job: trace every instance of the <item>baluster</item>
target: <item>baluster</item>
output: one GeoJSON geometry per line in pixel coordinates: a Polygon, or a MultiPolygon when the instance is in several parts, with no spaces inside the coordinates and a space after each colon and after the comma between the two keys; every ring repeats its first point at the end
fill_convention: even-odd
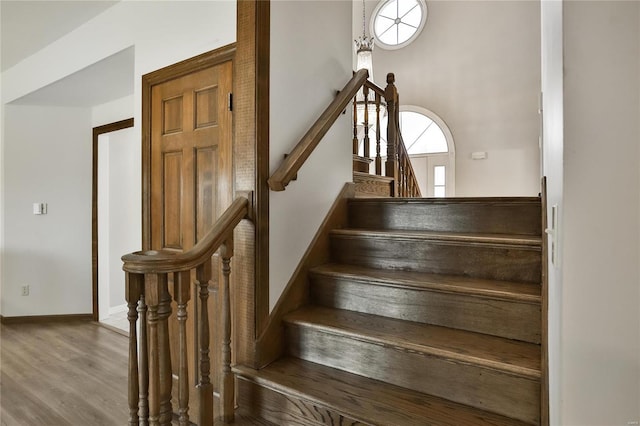
{"type": "Polygon", "coordinates": [[[402,180],[403,188],[402,192],[402,196],[405,197],[409,194],[407,190],[408,186],[408,181],[407,177],[408,169],[407,165],[408,161],[407,157],[403,155],[403,159],[402,180]]]}
{"type": "Polygon", "coordinates": [[[382,175],[382,163],[380,142],[381,140],[380,117],[381,95],[376,92],[375,100],[376,104],[376,148],[375,171],[376,175],[382,175]]]}
{"type": "Polygon", "coordinates": [[[397,145],[399,141],[398,134],[398,117],[397,113],[398,103],[397,105],[398,97],[397,90],[394,84],[395,78],[394,73],[387,73],[387,86],[385,89],[385,98],[387,106],[388,115],[387,136],[387,159],[385,163],[385,175],[394,179],[392,186],[392,196],[397,198],[399,189],[398,174],[398,170],[397,145]]]}
{"type": "Polygon", "coordinates": [[[231,315],[230,292],[230,261],[233,254],[233,237],[232,237],[221,246],[220,253],[222,260],[223,283],[219,290],[222,292],[222,314],[221,318],[222,326],[222,373],[220,389],[221,415],[225,423],[229,423],[233,422],[234,416],[234,378],[231,369],[231,315]]]}
{"type": "Polygon", "coordinates": [[[199,287],[200,309],[200,317],[198,322],[199,336],[199,352],[200,380],[198,385],[199,395],[199,418],[198,424],[201,426],[213,426],[213,389],[210,378],[209,337],[210,336],[208,314],[209,281],[212,279],[211,261],[207,261],[203,264],[198,266],[196,270],[196,283],[199,287]]]}
{"type": "Polygon", "coordinates": [[[139,408],[139,382],[138,357],[137,348],[138,344],[137,337],[137,325],[138,313],[136,309],[142,293],[142,288],[143,276],[131,273],[126,273],[125,278],[125,292],[128,309],[129,333],[129,354],[128,377],[128,382],[129,426],[136,426],[140,425],[138,412],[139,408]]]}
{"type": "Polygon", "coordinates": [[[398,177],[398,196],[403,197],[405,194],[405,178],[404,180],[405,174],[405,168],[404,157],[399,155],[399,159],[398,164],[399,164],[398,169],[399,174],[398,177]]]}
{"type": "Polygon", "coordinates": [[[168,320],[172,312],[171,305],[171,296],[168,290],[168,285],[167,274],[159,274],[158,282],[160,293],[160,302],[158,310],[158,339],[159,347],[160,399],[160,425],[171,425],[173,413],[171,401],[172,393],[172,372],[168,320]]]}
{"type": "Polygon", "coordinates": [[[410,163],[409,165],[410,160],[407,155],[407,157],[405,157],[405,170],[404,174],[405,188],[405,197],[409,197],[411,194],[410,190],[411,186],[411,182],[409,178],[410,177],[409,173],[410,167],[409,169],[410,163]]]}
{"type": "Polygon", "coordinates": [[[178,337],[179,345],[179,366],[178,399],[179,406],[178,411],[180,426],[186,426],[190,425],[188,412],[189,408],[189,386],[188,365],[187,332],[186,328],[187,312],[187,304],[190,299],[190,293],[191,271],[177,272],[174,282],[174,295],[177,305],[178,337]]]}
{"type": "Polygon", "coordinates": [[[147,312],[148,310],[144,293],[141,295],[138,309],[140,321],[140,345],[140,362],[139,366],[140,372],[139,410],[140,426],[148,426],[149,414],[149,403],[148,399],[149,381],[149,374],[147,328],[147,312]]]}
{"type": "Polygon", "coordinates": [[[359,151],[359,147],[357,133],[357,102],[355,97],[354,96],[353,103],[353,155],[358,155],[359,151]]]}
{"type": "Polygon", "coordinates": [[[364,104],[364,136],[363,140],[364,146],[364,155],[363,155],[366,159],[370,159],[370,149],[369,126],[369,102],[368,98],[370,89],[366,84],[363,86],[364,104]]]}
{"type": "Polygon", "coordinates": [[[171,312],[170,303],[171,299],[168,291],[167,274],[145,274],[145,292],[148,303],[149,351],[149,426],[161,426],[170,425],[172,417],[171,396],[172,377],[170,355],[168,329],[168,318],[171,312]]]}
{"type": "Polygon", "coordinates": [[[158,275],[154,274],[145,274],[145,291],[148,307],[148,314],[147,318],[149,346],[148,351],[149,374],[148,381],[148,405],[149,409],[148,422],[149,426],[158,426],[160,415],[160,379],[158,329],[158,312],[160,300],[160,293],[158,287],[158,275]]]}

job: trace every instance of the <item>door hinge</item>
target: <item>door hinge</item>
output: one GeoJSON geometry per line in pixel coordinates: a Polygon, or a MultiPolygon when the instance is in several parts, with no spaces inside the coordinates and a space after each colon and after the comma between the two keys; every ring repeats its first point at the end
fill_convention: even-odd
{"type": "Polygon", "coordinates": [[[233,111],[233,95],[230,91],[230,93],[228,93],[228,109],[229,111],[233,111]]]}

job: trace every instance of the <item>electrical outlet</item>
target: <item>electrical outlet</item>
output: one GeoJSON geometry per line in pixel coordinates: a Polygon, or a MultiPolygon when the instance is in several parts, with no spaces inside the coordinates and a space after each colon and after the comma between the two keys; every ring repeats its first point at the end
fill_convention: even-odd
{"type": "Polygon", "coordinates": [[[30,290],[29,285],[26,285],[22,286],[22,296],[29,296],[30,290]]]}

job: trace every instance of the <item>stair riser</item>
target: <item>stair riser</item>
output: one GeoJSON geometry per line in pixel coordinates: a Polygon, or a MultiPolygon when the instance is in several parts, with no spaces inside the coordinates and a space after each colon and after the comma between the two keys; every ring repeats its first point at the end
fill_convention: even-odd
{"type": "Polygon", "coordinates": [[[534,343],[540,343],[540,304],[523,303],[466,295],[379,285],[337,277],[313,275],[310,291],[313,304],[411,321],[431,324],[477,332],[534,343]]]}
{"type": "Polygon", "coordinates": [[[540,385],[538,381],[508,374],[474,365],[461,363],[434,356],[411,352],[351,338],[347,336],[328,333],[307,327],[289,325],[286,332],[289,345],[288,350],[291,355],[317,363],[433,395],[535,424],[539,423],[539,405],[540,385]]]}
{"type": "Polygon", "coordinates": [[[375,268],[384,268],[467,276],[488,279],[539,283],[541,279],[541,253],[539,247],[515,246],[487,244],[468,244],[434,241],[415,240],[391,237],[387,238],[377,237],[357,237],[338,235],[333,235],[331,239],[331,249],[333,258],[337,262],[375,268]]]}
{"type": "Polygon", "coordinates": [[[392,192],[392,179],[375,175],[363,174],[354,172],[353,176],[355,187],[356,196],[377,197],[389,197],[392,192]]]}
{"type": "Polygon", "coordinates": [[[505,234],[541,235],[541,207],[539,202],[507,203],[494,202],[478,203],[465,202],[461,203],[446,203],[442,201],[432,202],[379,202],[358,200],[350,203],[349,210],[349,217],[350,227],[366,229],[409,230],[424,230],[448,232],[463,232],[505,234]]]}
{"type": "Polygon", "coordinates": [[[238,390],[238,406],[250,415],[263,418],[277,425],[299,426],[322,425],[342,425],[351,426],[368,425],[363,423],[327,408],[291,395],[286,395],[276,391],[259,385],[241,377],[237,380],[238,390]]]}

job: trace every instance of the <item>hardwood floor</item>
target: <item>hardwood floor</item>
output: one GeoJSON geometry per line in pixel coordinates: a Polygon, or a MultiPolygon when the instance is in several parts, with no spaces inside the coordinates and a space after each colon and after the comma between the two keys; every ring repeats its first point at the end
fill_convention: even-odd
{"type": "Polygon", "coordinates": [[[76,426],[85,425],[100,426],[127,425],[127,338],[92,322],[58,322],[52,323],[18,324],[2,325],[0,329],[0,425],[5,426],[76,426]]]}

